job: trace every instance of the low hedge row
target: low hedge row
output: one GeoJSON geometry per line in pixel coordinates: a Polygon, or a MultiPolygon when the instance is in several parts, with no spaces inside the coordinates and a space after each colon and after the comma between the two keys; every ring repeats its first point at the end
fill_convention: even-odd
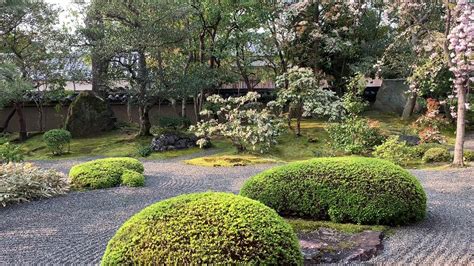
{"type": "Polygon", "coordinates": [[[80,189],[90,189],[107,188],[117,186],[123,183],[123,180],[126,180],[124,184],[134,186],[143,185],[144,181],[144,175],[143,177],[144,168],[141,162],[136,159],[130,158],[108,158],[104,159],[100,159],[91,161],[77,165],[71,168],[69,175],[71,181],[71,185],[75,188],[80,189]],[[131,170],[133,174],[130,173],[131,170]]]}
{"type": "Polygon", "coordinates": [[[424,218],[426,211],[426,195],[419,182],[415,177],[402,168],[390,162],[380,159],[356,157],[340,157],[338,158],[320,158],[307,161],[292,163],[265,171],[247,180],[241,190],[240,195],[255,199],[274,209],[281,215],[311,218],[325,220],[329,219],[335,222],[347,222],[365,224],[375,224],[400,225],[418,221],[424,218]]]}

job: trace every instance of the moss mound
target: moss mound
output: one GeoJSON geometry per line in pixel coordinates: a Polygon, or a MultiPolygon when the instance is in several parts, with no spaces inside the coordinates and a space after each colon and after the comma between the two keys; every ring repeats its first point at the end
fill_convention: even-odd
{"type": "Polygon", "coordinates": [[[125,222],[110,241],[102,259],[102,265],[132,264],[141,265],[190,265],[213,264],[282,264],[287,265],[302,264],[302,258],[296,236],[292,229],[275,211],[256,201],[228,193],[208,192],[184,195],[156,203],[144,209],[125,222]]]}
{"type": "Polygon", "coordinates": [[[315,219],[364,224],[374,224],[397,225],[418,221],[424,218],[426,210],[426,195],[419,182],[415,177],[402,168],[390,162],[381,159],[354,157],[342,157],[338,158],[322,158],[292,163],[265,171],[247,180],[239,194],[260,201],[285,216],[314,218],[315,219]]]}
{"type": "Polygon", "coordinates": [[[77,165],[71,168],[69,175],[72,186],[79,189],[90,189],[107,188],[117,186],[122,183],[122,177],[124,174],[129,175],[128,171],[132,171],[141,174],[144,172],[144,168],[141,162],[132,158],[127,158],[108,158],[91,161],[77,165]]]}

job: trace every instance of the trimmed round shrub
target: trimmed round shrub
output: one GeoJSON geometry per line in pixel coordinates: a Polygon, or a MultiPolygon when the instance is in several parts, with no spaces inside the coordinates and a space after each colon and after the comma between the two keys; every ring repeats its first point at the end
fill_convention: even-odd
{"type": "Polygon", "coordinates": [[[51,152],[55,155],[60,155],[64,153],[66,148],[69,150],[69,145],[72,138],[72,136],[70,132],[66,130],[62,129],[54,129],[46,132],[43,136],[43,140],[46,145],[51,152]]]}
{"type": "Polygon", "coordinates": [[[451,159],[451,155],[449,151],[445,148],[429,148],[424,154],[422,158],[422,161],[426,163],[435,162],[446,162],[450,160],[451,159]]]}
{"type": "Polygon", "coordinates": [[[413,151],[411,147],[407,145],[406,141],[400,141],[398,136],[391,136],[381,145],[377,146],[372,154],[373,156],[378,158],[387,160],[399,165],[403,166],[408,164],[415,156],[413,151]]]}
{"type": "Polygon", "coordinates": [[[302,259],[297,238],[293,230],[275,211],[256,201],[229,193],[205,192],[179,196],[153,204],[136,214],[125,222],[109,242],[101,263],[103,265],[190,265],[213,264],[275,264],[289,265],[302,264],[302,259]]]}
{"type": "Polygon", "coordinates": [[[130,170],[125,170],[122,175],[121,180],[122,180],[122,184],[131,187],[138,187],[143,186],[145,182],[145,178],[143,174],[130,170]]]}
{"type": "Polygon", "coordinates": [[[144,168],[141,162],[132,158],[108,158],[104,159],[100,159],[91,161],[77,165],[71,168],[69,175],[73,188],[86,189],[108,188],[120,185],[122,180],[122,176],[127,169],[141,174],[144,172],[144,168]]]}
{"type": "Polygon", "coordinates": [[[405,224],[421,220],[425,217],[426,209],[426,195],[418,180],[406,170],[388,161],[373,158],[351,157],[340,157],[338,158],[321,158],[292,163],[265,171],[247,180],[241,190],[240,195],[255,199],[274,209],[281,215],[326,220],[330,219],[335,222],[347,222],[363,224],[375,224],[398,225],[405,224]]]}

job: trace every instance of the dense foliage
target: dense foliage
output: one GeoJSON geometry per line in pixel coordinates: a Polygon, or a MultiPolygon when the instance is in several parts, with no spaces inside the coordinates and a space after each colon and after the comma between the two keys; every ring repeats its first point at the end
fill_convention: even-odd
{"type": "Polygon", "coordinates": [[[295,234],[290,226],[271,209],[256,201],[228,193],[206,192],[202,193],[183,195],[156,203],[144,209],[125,222],[110,241],[102,259],[102,265],[132,264],[278,264],[294,265],[302,263],[302,258],[295,234]]]}
{"type": "Polygon", "coordinates": [[[66,130],[62,129],[54,129],[46,132],[43,136],[43,140],[46,145],[53,155],[62,155],[66,150],[66,148],[68,153],[69,151],[69,145],[72,138],[72,136],[70,132],[66,130]]]}
{"type": "Polygon", "coordinates": [[[351,117],[339,123],[332,124],[326,128],[329,135],[331,146],[348,154],[368,154],[378,145],[382,143],[384,138],[378,128],[370,124],[369,120],[356,117],[351,117]]]}
{"type": "Polygon", "coordinates": [[[12,144],[8,142],[4,142],[6,143],[0,143],[0,164],[4,163],[15,162],[19,162],[23,161],[24,157],[21,150],[20,146],[12,144]]]}
{"type": "Polygon", "coordinates": [[[69,173],[69,177],[71,180],[71,185],[77,189],[90,189],[107,188],[117,186],[123,183],[123,176],[128,170],[136,172],[140,174],[144,173],[144,168],[141,162],[132,158],[108,158],[104,159],[100,159],[91,161],[76,165],[72,167],[69,173]]]}
{"type": "Polygon", "coordinates": [[[446,162],[450,160],[451,159],[451,155],[449,151],[445,148],[429,148],[424,154],[422,158],[423,162],[427,163],[434,162],[446,162]]]}
{"type": "Polygon", "coordinates": [[[0,164],[0,205],[6,206],[7,204],[17,202],[23,202],[43,198],[49,198],[58,195],[65,194],[69,188],[68,180],[64,175],[54,170],[44,170],[28,163],[10,163],[8,164],[0,164]]]}
{"type": "Polygon", "coordinates": [[[347,222],[367,224],[381,224],[394,225],[405,224],[421,220],[425,217],[426,207],[426,195],[418,180],[404,169],[390,162],[378,159],[355,157],[347,157],[343,158],[322,158],[292,163],[265,171],[247,180],[241,190],[240,195],[249,197],[260,201],[285,216],[307,217],[315,219],[331,220],[335,222],[347,222]]]}
{"type": "MultiPolygon", "coordinates": [[[[200,115],[207,116],[207,120],[203,120],[197,123],[197,125],[191,127],[191,131],[195,132],[196,136],[202,139],[213,136],[222,136],[229,139],[239,152],[249,150],[261,152],[265,152],[277,142],[277,137],[281,134],[282,130],[281,121],[267,109],[261,107],[257,101],[260,96],[257,92],[249,92],[247,95],[239,97],[230,97],[225,99],[218,95],[213,95],[207,98],[208,102],[214,104],[213,108],[205,109],[200,115]]],[[[205,144],[199,140],[198,145],[205,144]]]]}
{"type": "Polygon", "coordinates": [[[376,147],[374,152],[372,153],[374,157],[387,160],[399,165],[404,166],[408,164],[414,157],[413,148],[407,145],[405,141],[399,141],[399,136],[391,136],[382,144],[376,147]]]}

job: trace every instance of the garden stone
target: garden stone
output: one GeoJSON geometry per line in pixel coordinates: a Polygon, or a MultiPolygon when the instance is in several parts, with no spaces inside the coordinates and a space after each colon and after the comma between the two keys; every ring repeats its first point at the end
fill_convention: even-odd
{"type": "Polygon", "coordinates": [[[399,135],[399,141],[401,142],[405,141],[407,145],[414,146],[418,145],[420,142],[420,138],[418,136],[408,135],[399,135]]]}
{"type": "Polygon", "coordinates": [[[187,149],[188,148],[195,147],[197,139],[194,135],[184,135],[176,133],[165,133],[153,139],[151,144],[151,148],[153,151],[162,152],[162,151],[175,150],[187,149]]]}
{"type": "Polygon", "coordinates": [[[304,257],[304,265],[311,265],[323,263],[344,263],[365,261],[369,260],[378,254],[383,248],[382,241],[383,237],[383,233],[369,230],[355,234],[350,234],[327,228],[320,228],[314,231],[299,233],[298,236],[302,252],[304,257]]]}
{"type": "Polygon", "coordinates": [[[116,119],[110,105],[103,99],[89,92],[82,92],[77,97],[70,105],[66,121],[66,129],[71,132],[73,137],[82,137],[93,136],[99,133],[112,130],[115,126],[116,119]]]}
{"type": "MultiPolygon", "coordinates": [[[[384,79],[382,85],[379,89],[376,96],[376,100],[373,106],[374,108],[383,112],[390,113],[395,113],[401,115],[403,112],[408,96],[406,93],[409,89],[408,85],[406,84],[406,80],[402,79],[384,79]]],[[[420,108],[418,104],[415,107],[415,111],[419,111],[420,108]]]]}

